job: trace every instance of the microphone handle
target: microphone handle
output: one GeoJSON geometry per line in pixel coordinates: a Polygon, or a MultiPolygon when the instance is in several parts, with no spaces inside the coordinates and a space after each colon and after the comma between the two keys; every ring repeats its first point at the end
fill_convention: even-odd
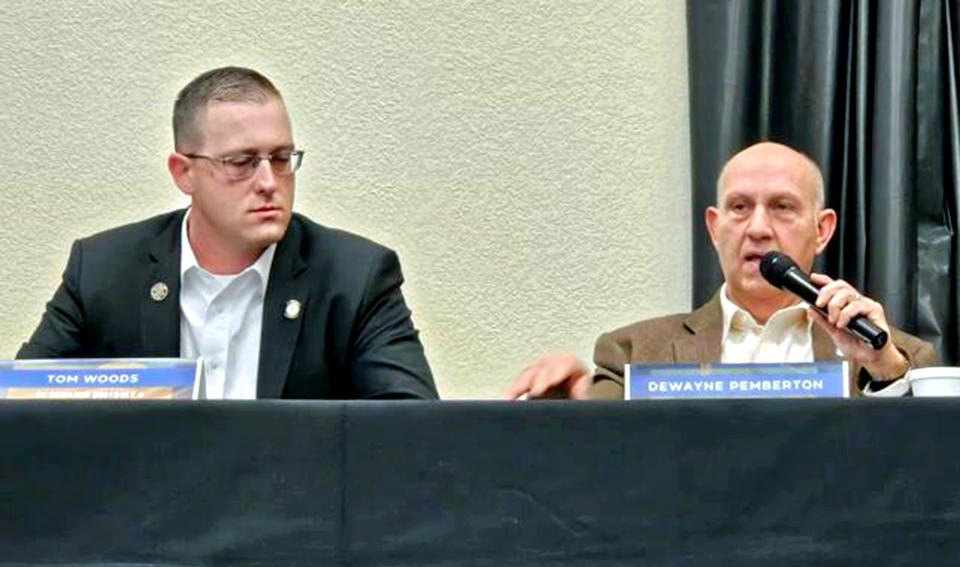
{"type": "MultiPolygon", "coordinates": [[[[845,330],[859,339],[867,343],[875,350],[879,350],[884,347],[888,339],[888,334],[865,316],[859,315],[849,321],[845,330]]],[[[819,290],[802,271],[796,268],[792,268],[784,274],[785,279],[790,279],[793,285],[784,287],[802,299],[818,312],[826,317],[829,311],[816,305],[816,300],[819,294],[819,290]]]]}

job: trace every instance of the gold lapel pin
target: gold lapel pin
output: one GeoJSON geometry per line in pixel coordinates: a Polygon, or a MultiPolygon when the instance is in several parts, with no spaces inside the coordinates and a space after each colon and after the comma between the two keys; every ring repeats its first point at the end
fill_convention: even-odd
{"type": "Polygon", "coordinates": [[[301,312],[301,303],[294,299],[292,299],[287,302],[285,306],[284,313],[285,318],[292,320],[298,318],[301,312]]]}
{"type": "Polygon", "coordinates": [[[150,289],[150,295],[151,299],[157,302],[161,302],[165,300],[169,293],[169,288],[165,283],[161,282],[156,282],[150,289]]]}

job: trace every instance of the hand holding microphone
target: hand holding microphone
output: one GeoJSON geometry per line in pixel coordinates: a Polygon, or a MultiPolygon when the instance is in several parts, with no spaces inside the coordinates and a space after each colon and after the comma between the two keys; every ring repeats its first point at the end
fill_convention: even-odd
{"type": "MultiPolygon", "coordinates": [[[[799,268],[791,258],[780,252],[773,251],[765,254],[761,261],[760,268],[761,273],[766,280],[777,288],[784,289],[798,296],[826,318],[830,319],[829,309],[817,305],[817,300],[822,286],[813,282],[810,277],[799,268]]],[[[888,340],[888,333],[861,313],[846,320],[841,317],[836,322],[838,327],[846,329],[849,333],[868,344],[875,350],[881,350],[888,340]]],[[[860,295],[853,290],[853,295],[850,294],[848,303],[862,299],[860,295]]]]}
{"type": "Polygon", "coordinates": [[[842,280],[834,280],[822,274],[807,275],[785,254],[778,252],[769,252],[763,258],[760,266],[761,274],[774,286],[797,295],[811,306],[811,315],[830,335],[834,342],[846,357],[862,365],[874,380],[883,381],[901,377],[909,367],[908,361],[889,339],[889,329],[881,304],[862,296],[851,286],[842,280]]]}

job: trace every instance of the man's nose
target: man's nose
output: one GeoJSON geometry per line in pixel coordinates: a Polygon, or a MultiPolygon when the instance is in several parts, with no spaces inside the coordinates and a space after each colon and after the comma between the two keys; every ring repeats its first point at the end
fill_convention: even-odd
{"type": "Polygon", "coordinates": [[[756,206],[748,221],[747,228],[747,234],[753,238],[765,238],[770,237],[772,233],[772,229],[768,212],[766,208],[762,206],[756,206]]]}
{"type": "Polygon", "coordinates": [[[270,192],[275,191],[277,187],[277,177],[273,169],[269,159],[260,159],[256,166],[254,174],[255,182],[258,190],[270,192]]]}

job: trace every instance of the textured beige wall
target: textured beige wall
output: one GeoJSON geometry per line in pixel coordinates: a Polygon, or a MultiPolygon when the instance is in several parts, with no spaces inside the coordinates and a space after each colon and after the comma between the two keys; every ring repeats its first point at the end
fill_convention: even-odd
{"type": "Polygon", "coordinates": [[[58,280],[73,239],[186,204],[168,178],[164,163],[171,144],[169,116],[176,90],[201,71],[228,63],[256,67],[273,79],[286,96],[299,142],[309,152],[298,181],[297,208],[320,222],[358,232],[399,250],[407,279],[405,289],[444,397],[495,397],[528,361],[546,349],[569,350],[588,358],[598,332],[645,317],[687,309],[690,301],[689,167],[684,3],[676,0],[454,2],[421,0],[372,2],[231,0],[202,3],[105,1],[5,4],[0,22],[0,206],[7,214],[0,226],[0,357],[10,357],[32,329],[58,280]]]}

